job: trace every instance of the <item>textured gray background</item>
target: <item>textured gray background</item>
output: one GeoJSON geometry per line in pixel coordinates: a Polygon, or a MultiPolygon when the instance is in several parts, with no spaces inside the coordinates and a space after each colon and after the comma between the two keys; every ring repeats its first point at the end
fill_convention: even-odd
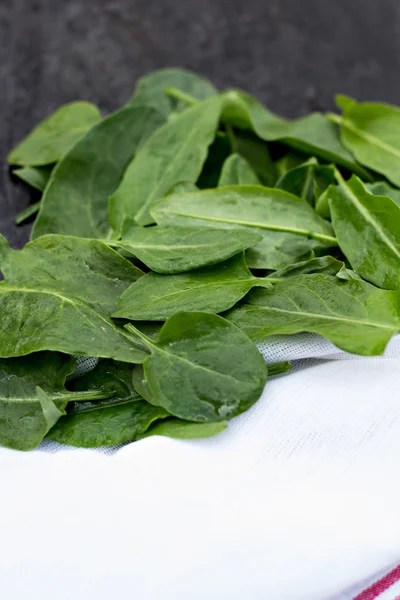
{"type": "Polygon", "coordinates": [[[152,69],[164,66],[184,66],[195,70],[213,79],[220,87],[235,86],[246,88],[268,104],[270,108],[290,117],[299,116],[311,110],[332,109],[335,92],[348,93],[360,100],[375,99],[400,104],[400,0],[36,0],[35,0],[0,0],[0,232],[6,235],[15,246],[21,246],[28,238],[29,226],[15,228],[13,221],[16,213],[27,205],[30,196],[26,188],[11,181],[4,160],[7,151],[29,131],[34,124],[62,103],[81,98],[95,101],[105,112],[114,109],[127,100],[138,76],[152,69]]]}

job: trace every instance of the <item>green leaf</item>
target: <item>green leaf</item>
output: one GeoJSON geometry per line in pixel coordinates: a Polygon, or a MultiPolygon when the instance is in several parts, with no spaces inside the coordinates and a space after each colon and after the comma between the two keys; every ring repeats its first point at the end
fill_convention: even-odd
{"type": "Polygon", "coordinates": [[[142,275],[141,271],[101,242],[82,238],[48,235],[28,244],[23,250],[17,251],[9,249],[6,239],[0,236],[0,263],[5,279],[0,285],[0,357],[20,356],[42,350],[53,350],[71,354],[111,358],[127,362],[141,362],[145,354],[142,350],[134,348],[124,332],[111,321],[110,316],[115,310],[118,298],[127,287],[142,275]]]}
{"type": "Polygon", "coordinates": [[[228,424],[224,422],[198,423],[194,423],[174,418],[170,418],[159,422],[155,422],[141,437],[141,439],[151,436],[164,436],[172,438],[185,440],[190,439],[202,439],[211,437],[220,433],[226,429],[228,424]]]}
{"type": "Polygon", "coordinates": [[[201,312],[181,312],[171,316],[161,329],[157,343],[148,338],[130,325],[126,326],[129,331],[146,345],[151,354],[143,362],[145,378],[152,397],[157,403],[173,415],[183,419],[199,422],[223,421],[244,412],[257,401],[261,394],[267,379],[267,367],[260,353],[244,333],[221,317],[201,312]]]}
{"type": "Polygon", "coordinates": [[[225,160],[218,184],[219,186],[234,185],[244,185],[248,184],[261,185],[260,181],[246,160],[238,154],[232,154],[225,160]]]}
{"type": "Polygon", "coordinates": [[[42,192],[43,192],[49,180],[52,171],[54,167],[51,164],[50,166],[36,167],[25,167],[16,169],[12,171],[12,174],[20,179],[30,186],[42,192]]]}
{"type": "Polygon", "coordinates": [[[251,339],[259,340],[271,335],[284,334],[292,334],[305,331],[320,334],[345,351],[362,355],[370,355],[381,354],[391,337],[400,330],[399,305],[398,293],[378,289],[364,281],[353,279],[346,281],[324,274],[314,274],[294,277],[278,283],[272,291],[266,290],[253,291],[246,299],[247,304],[232,310],[226,317],[237,326],[244,330],[251,339]]]}
{"type": "Polygon", "coordinates": [[[141,226],[152,222],[149,211],[154,201],[161,199],[174,184],[184,181],[195,183],[200,173],[207,155],[208,148],[215,136],[219,120],[221,102],[218,96],[204,101],[193,107],[188,109],[153,133],[126,169],[122,182],[111,198],[111,216],[113,228],[119,232],[126,217],[134,218],[141,226]]]}
{"type": "Polygon", "coordinates": [[[314,248],[323,248],[336,245],[330,224],[319,217],[305,201],[284,191],[260,186],[228,186],[212,190],[172,195],[160,201],[152,210],[152,216],[158,224],[168,226],[199,226],[227,228],[246,227],[262,235],[263,239],[246,253],[246,259],[250,268],[278,269],[298,261],[309,251],[314,248]]]}
{"type": "MultiPolygon", "coordinates": [[[[392,199],[400,207],[400,190],[391,187],[387,182],[380,181],[378,182],[364,184],[366,189],[371,193],[377,196],[385,196],[392,199]]],[[[329,199],[331,191],[327,188],[318,199],[316,203],[315,210],[321,217],[330,219],[329,199]]]]}
{"type": "Polygon", "coordinates": [[[377,196],[385,196],[390,198],[400,207],[400,190],[392,187],[386,182],[382,181],[378,181],[373,183],[367,184],[365,186],[369,192],[377,196]]]}
{"type": "Polygon", "coordinates": [[[153,406],[144,401],[145,400],[136,400],[118,405],[105,406],[91,411],[74,414],[69,414],[61,418],[46,437],[57,442],[83,448],[93,448],[124,443],[136,440],[146,431],[153,422],[169,416],[163,408],[153,406]]]}
{"type": "Polygon", "coordinates": [[[166,93],[169,88],[175,87],[184,92],[189,94],[198,100],[203,100],[218,93],[214,85],[207,79],[197,74],[187,70],[176,68],[166,68],[154,71],[138,79],[137,85],[128,105],[133,106],[150,106],[166,117],[170,116],[172,112],[183,110],[187,108],[187,104],[180,102],[178,103],[166,93]]]}
{"type": "Polygon", "coordinates": [[[138,227],[133,221],[125,221],[121,240],[112,244],[125,249],[138,258],[153,271],[164,274],[171,274],[189,271],[221,262],[237,254],[254,245],[263,238],[256,232],[246,230],[234,231],[228,230],[185,227],[163,227],[159,226],[147,228],[138,227]]]}
{"type": "Polygon", "coordinates": [[[201,171],[197,180],[196,186],[201,189],[212,188],[217,187],[220,176],[224,163],[231,154],[232,151],[230,137],[224,132],[217,131],[215,138],[208,148],[208,152],[201,171]]]}
{"type": "Polygon", "coordinates": [[[154,273],[148,273],[126,290],[119,299],[117,311],[112,316],[122,318],[136,320],[149,320],[162,321],[180,310],[187,311],[203,311],[213,313],[221,312],[230,308],[237,302],[253,287],[258,286],[267,287],[271,285],[266,279],[254,277],[248,269],[243,254],[235,256],[220,264],[187,273],[167,276],[154,273]]]}
{"type": "Polygon", "coordinates": [[[110,227],[108,216],[108,207],[109,197],[118,186],[124,171],[133,155],[152,132],[163,123],[163,118],[151,108],[125,108],[113,114],[91,129],[64,157],[55,169],[43,196],[41,208],[32,232],[32,239],[48,233],[58,233],[83,237],[104,237],[109,235],[110,227]]]}
{"type": "Polygon", "coordinates": [[[42,352],[19,358],[0,359],[0,446],[21,450],[29,450],[38,446],[49,429],[58,419],[69,401],[93,398],[101,398],[105,395],[97,389],[85,394],[69,392],[65,389],[65,379],[75,371],[76,363],[73,358],[59,353],[42,352]]]}
{"type": "Polygon", "coordinates": [[[354,175],[348,182],[338,175],[339,186],[330,188],[328,196],[332,222],[340,248],[352,266],[363,278],[380,287],[393,290],[399,286],[400,270],[400,207],[391,199],[384,196],[376,196],[370,193],[359,179],[354,175]]]}
{"type": "Polygon", "coordinates": [[[37,385],[36,392],[37,398],[40,404],[45,424],[45,434],[54,426],[61,416],[66,415],[65,410],[60,410],[52,399],[37,385]]]}
{"type": "Polygon", "coordinates": [[[267,280],[276,281],[293,277],[300,275],[320,273],[331,275],[337,275],[344,267],[344,263],[330,256],[323,256],[294,264],[268,275],[267,280]]]}
{"type": "Polygon", "coordinates": [[[132,382],[132,364],[114,361],[107,359],[101,359],[95,367],[91,371],[68,382],[69,389],[73,391],[80,391],[101,390],[109,397],[101,400],[69,403],[68,414],[86,412],[102,407],[119,404],[141,399],[139,395],[134,389],[132,382]]]}
{"type": "MultiPolygon", "coordinates": [[[[132,381],[135,391],[144,399],[151,404],[157,406],[158,404],[154,399],[151,394],[146,381],[144,373],[144,369],[142,364],[134,364],[132,371],[132,381]]],[[[157,342],[158,336],[155,339],[157,342]]]]}
{"type": "Polygon", "coordinates": [[[293,121],[289,121],[275,115],[249,95],[243,92],[232,90],[223,94],[224,105],[222,116],[222,121],[230,123],[237,127],[251,129],[261,138],[267,141],[279,141],[295,149],[305,153],[342,166],[365,178],[369,178],[368,173],[354,161],[353,156],[341,145],[337,128],[327,117],[319,113],[313,113],[293,121]]]}
{"type": "Polygon", "coordinates": [[[275,168],[279,178],[283,177],[287,172],[307,162],[310,157],[305,153],[300,152],[295,150],[290,150],[275,162],[275,168]]]}
{"type": "Polygon", "coordinates": [[[334,183],[335,174],[333,166],[319,165],[315,158],[310,158],[308,161],[295,167],[283,175],[277,182],[276,188],[284,190],[307,201],[310,205],[314,206],[314,199],[316,195],[319,196],[330,184],[334,183]]]}
{"type": "Polygon", "coordinates": [[[354,156],[359,163],[384,175],[395,185],[400,186],[400,172],[398,167],[400,159],[400,109],[386,104],[370,103],[359,103],[347,98],[345,103],[341,102],[343,110],[343,117],[336,115],[331,115],[331,120],[340,125],[342,143],[354,156]]]}
{"type": "Polygon", "coordinates": [[[101,116],[97,107],[89,102],[77,101],[63,106],[54,113],[37,125],[27,137],[10,152],[7,159],[9,164],[25,166],[40,166],[54,163],[60,160],[86,133],[91,127],[100,121],[101,116]]]}
{"type": "Polygon", "coordinates": [[[22,211],[17,215],[15,219],[15,223],[16,225],[20,225],[21,224],[32,216],[36,214],[40,209],[41,203],[41,201],[38,201],[38,202],[28,205],[28,207],[22,211]]]}
{"type": "Polygon", "coordinates": [[[249,164],[262,184],[268,187],[274,187],[276,180],[276,168],[272,160],[267,144],[251,132],[236,130],[231,137],[232,141],[232,150],[244,158],[249,164]]]}

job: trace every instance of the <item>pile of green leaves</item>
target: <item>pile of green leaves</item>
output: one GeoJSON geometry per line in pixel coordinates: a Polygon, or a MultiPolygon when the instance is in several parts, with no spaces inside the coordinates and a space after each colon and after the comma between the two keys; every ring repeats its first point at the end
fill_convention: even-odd
{"type": "Polygon", "coordinates": [[[400,330],[399,286],[400,264],[400,109],[383,104],[360,103],[342,96],[337,99],[342,115],[313,114],[291,121],[278,117],[245,92],[230,90],[220,93],[207,79],[180,69],[165,69],[142,77],[126,106],[103,118],[96,106],[84,101],[65,105],[41,123],[8,156],[14,175],[43,193],[41,199],[17,217],[18,224],[36,214],[30,241],[22,250],[12,250],[4,237],[0,237],[0,265],[4,278],[0,285],[0,445],[29,451],[45,438],[86,448],[122,443],[157,434],[185,438],[207,437],[223,430],[228,420],[248,409],[258,400],[269,375],[287,371],[287,364],[267,366],[254,342],[279,334],[289,335],[305,331],[320,334],[345,351],[367,356],[382,353],[391,337],[400,330]],[[99,358],[97,366],[83,377],[73,377],[79,355],[99,358]]]}

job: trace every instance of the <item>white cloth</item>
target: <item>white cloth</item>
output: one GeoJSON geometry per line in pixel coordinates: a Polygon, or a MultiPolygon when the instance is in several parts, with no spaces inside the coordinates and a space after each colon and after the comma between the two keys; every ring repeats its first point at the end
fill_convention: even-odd
{"type": "Polygon", "coordinates": [[[392,341],[384,358],[358,358],[344,354],[317,336],[305,334],[288,338],[276,338],[260,347],[269,362],[295,360],[293,372],[270,380],[260,401],[250,411],[231,422],[227,431],[212,439],[187,442],[155,437],[107,451],[83,451],[46,443],[36,452],[25,454],[3,449],[0,453],[1,481],[0,508],[0,597],[9,600],[102,600],[128,597],[143,600],[328,600],[353,598],[344,589],[400,560],[400,491],[398,472],[400,457],[400,336],[392,341]]]}

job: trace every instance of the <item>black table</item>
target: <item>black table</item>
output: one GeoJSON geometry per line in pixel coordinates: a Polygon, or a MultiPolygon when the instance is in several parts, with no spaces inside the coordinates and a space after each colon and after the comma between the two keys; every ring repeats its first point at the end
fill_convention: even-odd
{"type": "Polygon", "coordinates": [[[0,232],[6,235],[15,247],[20,247],[28,238],[29,226],[15,227],[14,216],[29,202],[29,191],[22,185],[11,181],[4,160],[8,150],[28,132],[34,124],[63,103],[80,98],[95,101],[105,112],[114,109],[127,100],[138,76],[152,69],[167,66],[183,66],[197,71],[211,78],[221,87],[236,86],[245,88],[267,103],[270,108],[288,117],[299,116],[311,110],[328,110],[334,107],[333,98],[336,93],[346,93],[360,100],[379,100],[400,104],[400,2],[396,0],[223,0],[0,0],[0,232]]]}

